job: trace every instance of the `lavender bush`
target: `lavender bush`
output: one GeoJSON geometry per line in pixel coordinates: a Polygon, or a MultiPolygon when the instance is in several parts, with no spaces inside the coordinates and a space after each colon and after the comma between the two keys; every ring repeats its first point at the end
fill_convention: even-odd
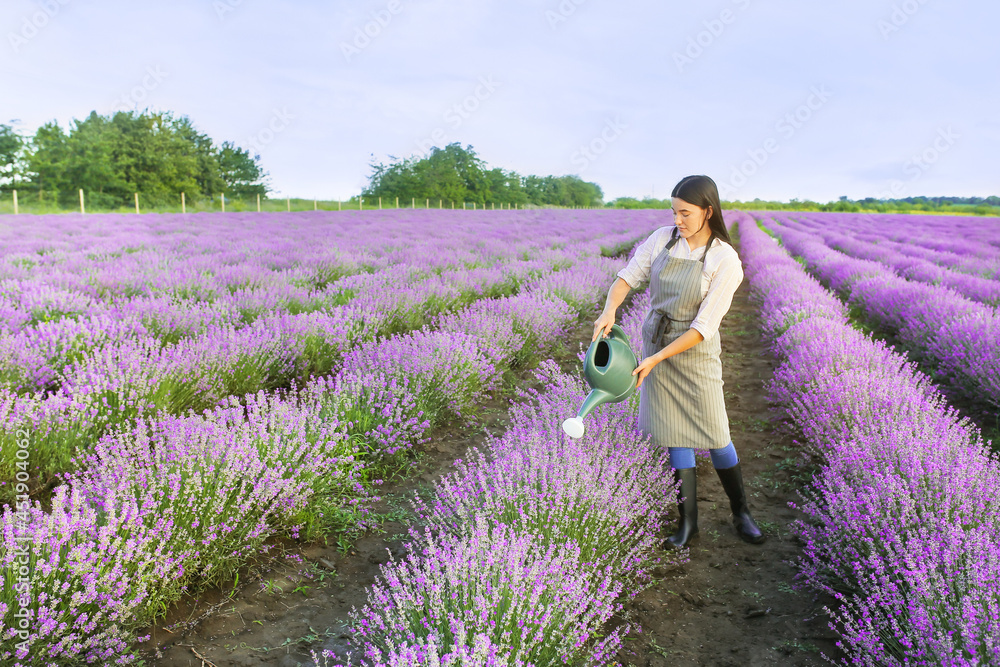
{"type": "Polygon", "coordinates": [[[421,549],[402,562],[389,561],[369,595],[369,604],[359,611],[357,637],[365,642],[365,660],[378,664],[400,648],[426,642],[433,633],[440,651],[455,652],[456,640],[484,633],[493,645],[501,647],[503,663],[604,665],[616,652],[628,627],[620,627],[598,641],[593,641],[606,622],[622,609],[617,600],[623,584],[614,580],[610,572],[597,574],[582,566],[579,548],[571,542],[543,546],[533,535],[519,533],[504,526],[490,526],[487,516],[480,516],[469,537],[441,539],[429,533],[423,537],[421,549]]]}
{"type": "MultiPolygon", "coordinates": [[[[891,226],[887,220],[880,220],[882,224],[867,224],[863,215],[795,214],[778,214],[773,217],[784,227],[804,233],[851,257],[879,262],[890,271],[908,280],[945,286],[970,299],[994,306],[1000,305],[1000,281],[996,280],[1000,256],[977,258],[970,251],[985,245],[976,237],[967,237],[966,245],[960,254],[942,249],[932,242],[930,247],[924,248],[911,242],[902,243],[890,240],[890,236],[898,236],[901,228],[891,226]],[[977,261],[969,262],[970,255],[977,261]]],[[[904,228],[913,228],[911,223],[904,228]]]]}
{"type": "MultiPolygon", "coordinates": [[[[842,605],[831,614],[853,665],[985,665],[1000,661],[1000,550],[1000,517],[994,507],[1000,487],[1000,461],[970,422],[960,417],[916,366],[884,345],[851,328],[843,317],[807,316],[791,326],[767,332],[781,362],[769,391],[803,435],[808,452],[819,465],[814,481],[802,492],[800,507],[808,518],[794,525],[804,545],[799,564],[801,581],[836,597],[842,605]]],[[[803,272],[792,259],[745,214],[739,220],[744,263],[754,296],[769,321],[769,304],[780,303],[787,310],[834,298],[803,272]],[[776,300],[771,291],[785,292],[776,300]]]]}
{"type": "Polygon", "coordinates": [[[608,407],[589,418],[587,435],[579,441],[568,439],[561,432],[561,418],[574,413],[588,388],[578,379],[562,374],[553,363],[542,364],[537,377],[548,389],[543,395],[533,391],[521,393],[523,404],[511,406],[511,428],[502,436],[489,439],[484,452],[474,448],[466,459],[456,464],[456,470],[440,478],[432,497],[415,501],[416,515],[437,534],[466,535],[479,516],[489,516],[491,521],[536,536],[542,546],[572,542],[579,547],[584,564],[599,568],[612,567],[616,577],[640,588],[649,582],[649,572],[659,561],[659,519],[669,511],[670,483],[664,481],[665,458],[662,452],[654,451],[636,430],[637,401],[608,407]]]}
{"type": "MultiPolygon", "coordinates": [[[[431,634],[425,639],[399,646],[390,644],[383,658],[373,663],[379,667],[508,667],[529,667],[528,663],[511,657],[509,648],[494,644],[486,634],[465,632],[452,638],[452,649],[443,651],[439,649],[441,643],[437,635],[431,634]]],[[[310,655],[318,666],[321,661],[324,666],[329,667],[329,658],[336,658],[335,654],[328,650],[319,655],[313,650],[310,655]]]]}
{"type": "Polygon", "coordinates": [[[36,502],[14,511],[7,505],[0,516],[3,544],[0,554],[0,578],[3,584],[0,600],[0,660],[4,665],[97,664],[131,664],[128,648],[132,638],[133,615],[148,604],[150,589],[157,582],[177,578],[178,567],[169,551],[165,551],[152,534],[137,535],[129,529],[134,519],[134,507],[101,512],[74,489],[59,487],[51,499],[52,510],[44,512],[36,502]]]}
{"type": "Polygon", "coordinates": [[[937,379],[967,398],[1000,406],[1000,348],[993,344],[1000,330],[1000,315],[993,307],[967,299],[948,287],[910,281],[886,271],[885,266],[879,262],[855,259],[828,247],[808,234],[772,222],[773,228],[791,252],[803,257],[812,272],[834,289],[844,294],[852,307],[870,323],[893,334],[916,358],[938,368],[937,379]]]}

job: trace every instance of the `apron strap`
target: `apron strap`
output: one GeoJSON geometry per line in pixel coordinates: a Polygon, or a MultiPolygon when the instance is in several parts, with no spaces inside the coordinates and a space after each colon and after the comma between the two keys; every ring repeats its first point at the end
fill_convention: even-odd
{"type": "Polygon", "coordinates": [[[665,249],[668,251],[676,244],[679,239],[677,226],[672,232],[671,237],[667,244],[666,243],[665,249]]]}
{"type": "MultiPolygon", "coordinates": [[[[675,226],[670,239],[664,249],[668,251],[679,241],[678,228],[675,226]]],[[[707,258],[707,254],[715,238],[714,231],[710,236],[708,243],[705,247],[702,259],[703,268],[705,266],[707,258]]]]}

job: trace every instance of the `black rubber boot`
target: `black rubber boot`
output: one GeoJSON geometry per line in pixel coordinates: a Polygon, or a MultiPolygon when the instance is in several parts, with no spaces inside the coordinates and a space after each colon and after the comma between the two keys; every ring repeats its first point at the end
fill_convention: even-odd
{"type": "Polygon", "coordinates": [[[674,478],[680,482],[680,487],[678,495],[679,525],[677,532],[666,539],[664,549],[678,549],[687,545],[689,541],[698,534],[697,519],[697,498],[696,467],[687,469],[674,469],[674,478]]]}
{"type": "Polygon", "coordinates": [[[765,537],[750,514],[744,489],[740,465],[738,462],[735,466],[725,469],[716,469],[725,491],[729,498],[733,517],[733,524],[738,534],[744,541],[755,544],[759,544],[765,542],[765,537]]]}

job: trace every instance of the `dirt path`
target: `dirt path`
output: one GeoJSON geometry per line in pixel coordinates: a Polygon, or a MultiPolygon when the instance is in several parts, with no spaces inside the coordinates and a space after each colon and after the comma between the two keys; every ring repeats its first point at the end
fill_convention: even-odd
{"type": "MultiPolygon", "coordinates": [[[[690,564],[658,573],[660,580],[627,605],[643,630],[629,639],[619,657],[622,665],[640,667],[664,665],[827,665],[818,652],[839,657],[835,634],[829,630],[822,606],[833,602],[791,588],[798,548],[787,527],[800,514],[787,506],[795,498],[797,448],[790,436],[775,429],[763,388],[775,365],[761,342],[755,311],[747,299],[748,289],[744,282],[722,327],[727,407],[753,513],[769,539],[759,547],[741,542],[730,525],[728,501],[708,458],[699,457],[699,537],[692,543],[690,564]]],[[[270,665],[285,667],[311,664],[307,648],[346,650],[348,614],[352,607],[361,608],[389,550],[400,556],[409,519],[405,498],[428,487],[472,446],[482,443],[486,431],[501,433],[507,426],[507,400],[496,400],[485,406],[479,433],[455,427],[440,429],[423,449],[417,472],[384,488],[381,510],[394,516],[383,525],[384,533],[364,536],[345,552],[333,546],[298,547],[287,541],[287,559],[246,568],[235,591],[209,590],[178,605],[163,623],[148,631],[153,638],[144,644],[146,664],[158,667],[216,667],[270,665]]],[[[589,341],[593,326],[581,323],[558,360],[565,370],[579,370],[575,353],[580,343],[589,341]]]]}

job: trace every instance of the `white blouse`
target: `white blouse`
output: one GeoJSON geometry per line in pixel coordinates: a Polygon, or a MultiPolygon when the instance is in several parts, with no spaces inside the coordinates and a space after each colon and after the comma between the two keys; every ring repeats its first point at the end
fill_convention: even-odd
{"type": "MultiPolygon", "coordinates": [[[[734,248],[720,239],[714,239],[711,248],[706,250],[700,248],[692,251],[686,239],[680,237],[670,250],[671,257],[701,261],[703,256],[707,252],[702,273],[701,295],[703,300],[691,327],[699,331],[706,340],[717,332],[724,316],[730,308],[735,291],[743,281],[744,276],[740,259],[734,248]]],[[[633,290],[649,280],[652,263],[668,243],[675,226],[660,227],[645,241],[638,246],[628,265],[617,273],[633,290]]]]}

